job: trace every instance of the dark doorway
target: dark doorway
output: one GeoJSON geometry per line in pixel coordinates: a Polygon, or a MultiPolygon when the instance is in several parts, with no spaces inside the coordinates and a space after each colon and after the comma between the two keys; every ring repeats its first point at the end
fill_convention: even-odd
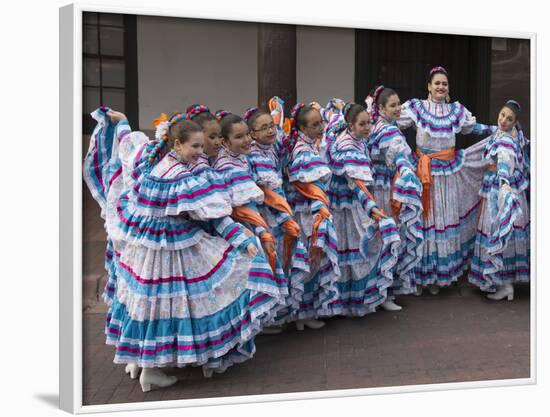
{"type": "MultiPolygon", "coordinates": [[[[383,84],[396,90],[402,102],[411,98],[425,98],[427,94],[427,74],[432,67],[440,65],[446,68],[450,77],[450,94],[453,101],[458,100],[469,109],[479,122],[491,124],[490,116],[491,66],[491,38],[481,37],[370,30],[356,30],[356,45],[355,100],[361,103],[375,85],[383,84]]],[[[479,137],[459,136],[457,140],[457,148],[465,147],[477,141],[479,137]]],[[[414,131],[408,130],[406,138],[414,145],[414,131]]]]}

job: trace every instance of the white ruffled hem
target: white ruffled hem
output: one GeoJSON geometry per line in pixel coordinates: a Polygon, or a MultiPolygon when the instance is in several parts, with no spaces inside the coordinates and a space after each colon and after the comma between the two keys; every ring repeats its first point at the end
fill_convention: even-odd
{"type": "Polygon", "coordinates": [[[367,183],[367,185],[373,182],[373,177],[371,168],[359,167],[346,165],[341,169],[334,169],[334,174],[340,176],[345,176],[351,179],[355,179],[363,181],[367,183]]]}
{"type": "Polygon", "coordinates": [[[289,175],[289,182],[299,182],[310,183],[314,182],[319,181],[325,182],[329,180],[331,176],[331,170],[326,166],[320,166],[320,167],[313,169],[310,171],[299,171],[295,174],[289,175]]]}
{"type": "Polygon", "coordinates": [[[264,193],[256,184],[251,181],[248,182],[234,185],[227,187],[228,194],[231,201],[231,206],[236,207],[244,205],[251,203],[255,203],[259,204],[263,203],[264,197],[264,193]]]}

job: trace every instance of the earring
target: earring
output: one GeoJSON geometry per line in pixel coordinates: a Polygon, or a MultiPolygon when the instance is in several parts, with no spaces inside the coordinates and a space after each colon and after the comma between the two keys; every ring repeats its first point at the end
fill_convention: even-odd
{"type": "Polygon", "coordinates": [[[432,100],[432,96],[430,91],[428,95],[428,100],[432,100]]]}
{"type": "Polygon", "coordinates": [[[449,103],[451,99],[450,100],[450,96],[448,93],[446,96],[446,102],[449,103]]]}

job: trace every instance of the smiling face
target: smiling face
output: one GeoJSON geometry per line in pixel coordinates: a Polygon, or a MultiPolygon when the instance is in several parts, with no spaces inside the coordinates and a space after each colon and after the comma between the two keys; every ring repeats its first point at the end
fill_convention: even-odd
{"type": "Polygon", "coordinates": [[[217,120],[211,120],[203,123],[203,130],[205,138],[204,148],[205,152],[208,156],[216,156],[221,148],[222,140],[221,128],[217,120]]]}
{"type": "Polygon", "coordinates": [[[379,110],[381,115],[382,115],[391,122],[399,118],[401,113],[401,103],[398,95],[394,94],[389,97],[384,105],[380,104],[379,110]]]}
{"type": "Polygon", "coordinates": [[[352,124],[350,126],[351,133],[356,137],[361,138],[366,138],[370,131],[371,126],[370,123],[370,115],[365,111],[361,111],[357,116],[355,122],[352,124]]]}
{"type": "Polygon", "coordinates": [[[244,121],[238,123],[234,123],[231,127],[231,131],[226,139],[224,138],[223,142],[226,147],[231,151],[240,154],[249,154],[252,141],[249,131],[248,127],[244,121]]]}
{"type": "Polygon", "coordinates": [[[304,116],[305,125],[299,127],[299,130],[311,139],[322,139],[324,132],[324,124],[321,117],[319,111],[315,110],[311,110],[304,116]]]}
{"type": "Polygon", "coordinates": [[[509,107],[504,106],[499,113],[498,120],[498,126],[502,131],[506,132],[510,132],[515,126],[517,122],[517,117],[513,111],[509,107]]]}
{"type": "Polygon", "coordinates": [[[277,138],[276,133],[276,127],[273,121],[273,118],[268,114],[263,114],[255,119],[253,128],[250,133],[252,138],[257,142],[264,145],[269,145],[274,144],[277,138]]]}
{"type": "Polygon", "coordinates": [[[203,132],[194,132],[190,134],[188,141],[183,142],[177,138],[174,141],[174,150],[178,156],[180,160],[190,163],[194,163],[198,161],[199,157],[204,151],[204,136],[203,132]]]}
{"type": "Polygon", "coordinates": [[[428,90],[431,95],[433,100],[440,102],[445,100],[449,92],[449,85],[447,75],[439,73],[434,75],[431,81],[428,85],[428,90]]]}

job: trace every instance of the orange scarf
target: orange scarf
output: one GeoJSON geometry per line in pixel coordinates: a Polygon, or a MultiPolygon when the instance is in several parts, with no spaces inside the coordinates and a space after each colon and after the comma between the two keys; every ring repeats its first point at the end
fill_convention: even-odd
{"type": "MultiPolygon", "coordinates": [[[[237,221],[242,222],[246,222],[254,226],[259,226],[265,228],[266,230],[270,228],[269,227],[261,215],[256,212],[252,209],[248,207],[243,206],[233,207],[233,209],[231,217],[237,221]]],[[[270,265],[275,274],[276,268],[276,263],[275,240],[271,234],[267,232],[262,232],[260,235],[260,239],[262,243],[273,243],[273,248],[268,251],[268,257],[270,265]]]]}
{"type": "Polygon", "coordinates": [[[428,154],[424,154],[417,146],[416,153],[419,158],[417,174],[423,186],[422,198],[423,212],[424,218],[427,219],[429,215],[431,199],[430,189],[433,182],[431,167],[431,159],[437,159],[447,161],[452,160],[455,156],[455,149],[454,147],[428,154]]]}
{"type": "MultiPolygon", "coordinates": [[[[293,182],[293,184],[300,193],[308,199],[320,201],[328,207],[330,203],[328,198],[324,192],[317,186],[311,183],[293,182]]],[[[326,207],[322,207],[319,211],[315,216],[313,223],[310,247],[310,251],[316,243],[318,236],[318,230],[321,223],[323,219],[329,219],[331,215],[330,211],[326,207]]]]}
{"type": "MultiPolygon", "coordinates": [[[[374,197],[363,182],[363,181],[357,179],[353,179],[353,182],[374,202],[376,202],[374,197]]],[[[381,219],[380,215],[372,214],[371,216],[375,221],[379,222],[381,219]]],[[[384,211],[380,208],[379,207],[380,212],[384,215],[384,211]]]]}
{"type": "MultiPolygon", "coordinates": [[[[299,225],[292,219],[288,219],[283,224],[284,233],[283,244],[283,264],[286,270],[290,264],[292,254],[292,250],[294,243],[298,237],[300,232],[299,225]]],[[[293,216],[292,210],[288,203],[285,199],[268,187],[260,186],[260,187],[264,193],[264,204],[280,212],[290,214],[288,215],[293,216]]]]}

